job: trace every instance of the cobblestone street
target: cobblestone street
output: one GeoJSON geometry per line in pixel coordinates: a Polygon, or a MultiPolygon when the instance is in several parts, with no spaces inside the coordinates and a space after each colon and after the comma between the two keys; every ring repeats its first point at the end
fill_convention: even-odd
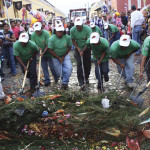
{"type": "MultiPolygon", "coordinates": [[[[9,69],[10,68],[6,67],[6,63],[4,62],[5,69],[4,70],[5,76],[5,80],[1,83],[3,84],[4,92],[9,93],[18,93],[21,88],[23,80],[23,76],[24,77],[20,69],[20,67],[18,64],[17,69],[17,76],[13,77],[9,74],[9,69]]],[[[119,79],[119,75],[117,71],[116,66],[112,60],[110,60],[109,63],[110,72],[109,73],[109,77],[110,79],[108,83],[104,82],[104,86],[105,90],[106,93],[111,90],[115,90],[119,79]]],[[[76,62],[73,56],[73,52],[71,50],[70,55],[72,61],[73,69],[72,74],[70,78],[69,87],[70,90],[74,90],[79,91],[80,89],[80,87],[78,85],[77,75],[76,70],[77,72],[76,66],[76,62]]],[[[89,92],[97,94],[98,93],[97,86],[97,81],[95,77],[95,68],[94,63],[92,63],[91,72],[89,80],[90,84],[88,86],[88,90],[89,92]]],[[[123,78],[121,80],[117,88],[118,92],[119,92],[124,95],[131,95],[129,94],[133,91],[132,90],[128,88],[123,78]]],[[[55,90],[55,84],[52,82],[54,81],[50,72],[51,84],[51,86],[45,87],[46,86],[41,86],[41,90],[43,90],[48,94],[55,90]]],[[[143,87],[146,85],[146,75],[144,75],[144,79],[142,80],[140,85],[138,86],[134,95],[144,88],[143,87]]],[[[139,82],[137,81],[138,78],[140,65],[136,63],[135,64],[135,83],[139,82]]],[[[149,104],[150,93],[148,89],[143,95],[143,96],[146,100],[145,101],[145,106],[149,104]]],[[[29,88],[29,81],[27,78],[25,90],[28,90],[29,88]]],[[[139,61],[139,57],[138,59],[137,57],[135,62],[139,61]]]]}

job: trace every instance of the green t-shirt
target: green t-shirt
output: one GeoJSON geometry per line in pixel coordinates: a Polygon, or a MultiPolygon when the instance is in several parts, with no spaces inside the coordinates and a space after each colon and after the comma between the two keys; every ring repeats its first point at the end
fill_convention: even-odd
{"type": "Polygon", "coordinates": [[[121,46],[119,44],[119,40],[115,41],[112,45],[110,49],[110,55],[114,58],[125,58],[127,55],[136,50],[139,50],[140,49],[140,45],[136,42],[137,41],[131,40],[129,47],[126,49],[125,50],[121,49],[121,46]]]}
{"type": "Polygon", "coordinates": [[[96,24],[94,28],[92,28],[92,32],[96,32],[100,34],[101,38],[103,35],[103,34],[99,27],[98,27],[96,24]]]}
{"type": "Polygon", "coordinates": [[[85,25],[83,25],[83,30],[82,31],[78,31],[76,27],[77,26],[72,27],[70,31],[71,38],[76,41],[77,45],[80,49],[83,49],[85,47],[87,39],[89,38],[92,32],[91,28],[89,26],[85,25]]]}
{"type": "Polygon", "coordinates": [[[48,48],[52,49],[57,56],[63,56],[66,52],[68,49],[68,48],[72,46],[72,41],[70,36],[66,34],[65,35],[64,34],[62,38],[58,38],[56,34],[55,34],[51,36],[48,41],[48,48]]]}
{"type": "Polygon", "coordinates": [[[118,32],[119,31],[118,27],[112,24],[109,24],[109,28],[110,26],[109,30],[111,33],[118,32]]]}
{"type": "Polygon", "coordinates": [[[100,44],[97,46],[93,45],[95,44],[90,44],[90,37],[86,42],[87,46],[90,46],[92,49],[93,55],[93,59],[96,60],[96,56],[99,56],[97,57],[101,58],[101,55],[104,53],[102,52],[106,52],[106,54],[103,60],[101,61],[104,62],[108,61],[109,53],[109,43],[106,39],[101,37],[100,40],[100,44]]]}
{"type": "MultiPolygon", "coordinates": [[[[31,40],[35,42],[38,46],[38,47],[42,48],[42,52],[43,52],[48,44],[48,40],[50,37],[50,35],[48,31],[44,30],[43,29],[41,35],[37,35],[35,31],[31,36],[31,40]]],[[[48,51],[47,50],[44,54],[44,56],[47,56],[45,57],[51,56],[50,52],[48,51]]]]}
{"type": "Polygon", "coordinates": [[[150,36],[148,36],[144,41],[142,48],[142,55],[149,57],[150,57],[150,36]]]}
{"type": "Polygon", "coordinates": [[[31,59],[33,55],[35,52],[39,52],[39,49],[35,42],[29,40],[29,41],[25,47],[21,45],[22,44],[18,41],[15,42],[13,46],[14,51],[14,55],[17,56],[18,56],[23,60],[21,61],[26,62],[31,59]]]}

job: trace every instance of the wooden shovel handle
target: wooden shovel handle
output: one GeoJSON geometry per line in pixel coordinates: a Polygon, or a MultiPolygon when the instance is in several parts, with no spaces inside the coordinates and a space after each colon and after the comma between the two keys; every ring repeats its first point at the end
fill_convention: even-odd
{"type": "Polygon", "coordinates": [[[150,85],[150,80],[146,86],[148,88],[150,85]]]}
{"type": "Polygon", "coordinates": [[[27,67],[27,71],[26,69],[23,82],[22,86],[22,90],[24,88],[27,75],[29,64],[30,62],[28,60],[27,67]]]}
{"type": "MultiPolygon", "coordinates": [[[[40,78],[41,70],[41,56],[39,58],[39,64],[38,77],[38,82],[40,82],[40,78]]],[[[42,54],[42,50],[40,48],[40,55],[42,54]]]]}

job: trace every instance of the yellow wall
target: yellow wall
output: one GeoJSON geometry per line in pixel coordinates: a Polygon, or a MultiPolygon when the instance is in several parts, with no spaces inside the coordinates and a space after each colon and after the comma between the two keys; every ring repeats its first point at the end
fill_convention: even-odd
{"type": "MultiPolygon", "coordinates": [[[[40,8],[43,8],[43,11],[47,11],[55,13],[56,18],[58,16],[66,17],[65,16],[65,15],[57,9],[49,5],[49,4],[42,0],[22,0],[22,2],[24,9],[26,6],[24,5],[28,4],[32,4],[32,10],[36,10],[40,8]]],[[[11,7],[8,8],[8,12],[9,16],[10,19],[17,18],[22,19],[22,8],[20,11],[16,10],[14,6],[12,4],[11,7]]],[[[0,4],[1,4],[3,11],[4,9],[4,14],[1,19],[2,21],[2,19],[6,19],[7,18],[6,11],[5,7],[3,7],[2,0],[0,0],[0,4]]],[[[26,10],[26,14],[25,17],[26,15],[25,19],[29,19],[32,18],[32,15],[29,14],[29,11],[26,10]]],[[[16,2],[21,0],[13,0],[13,2],[16,2]]]]}

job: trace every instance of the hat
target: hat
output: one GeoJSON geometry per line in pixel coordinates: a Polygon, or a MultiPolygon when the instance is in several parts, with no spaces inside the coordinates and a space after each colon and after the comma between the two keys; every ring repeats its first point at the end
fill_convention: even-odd
{"type": "Polygon", "coordinates": [[[19,37],[19,42],[27,43],[29,39],[29,35],[26,33],[21,33],[19,37]]]}
{"type": "Polygon", "coordinates": [[[40,31],[42,27],[42,24],[40,22],[36,22],[36,24],[35,22],[33,26],[34,30],[35,31],[40,31]]]}
{"type": "Polygon", "coordinates": [[[129,35],[122,35],[119,42],[119,45],[124,47],[128,47],[130,43],[131,39],[129,35]]]}
{"type": "Polygon", "coordinates": [[[104,24],[104,28],[105,30],[108,29],[108,24],[106,24],[108,23],[104,24]]]}
{"type": "Polygon", "coordinates": [[[65,30],[63,24],[56,24],[56,29],[55,27],[56,31],[64,31],[65,30]]]}
{"type": "Polygon", "coordinates": [[[77,17],[75,20],[75,26],[79,25],[80,27],[83,23],[83,21],[81,17],[77,17]]]}
{"type": "Polygon", "coordinates": [[[99,41],[100,37],[99,33],[95,32],[93,32],[90,36],[90,44],[97,44],[99,41]]]}
{"type": "Polygon", "coordinates": [[[33,28],[29,28],[29,29],[28,31],[30,35],[32,35],[34,31],[33,28]]]}
{"type": "Polygon", "coordinates": [[[93,22],[91,22],[90,25],[91,28],[94,28],[95,27],[95,23],[93,22]]]}
{"type": "Polygon", "coordinates": [[[3,25],[2,21],[1,23],[0,21],[0,25],[3,25]]]}

